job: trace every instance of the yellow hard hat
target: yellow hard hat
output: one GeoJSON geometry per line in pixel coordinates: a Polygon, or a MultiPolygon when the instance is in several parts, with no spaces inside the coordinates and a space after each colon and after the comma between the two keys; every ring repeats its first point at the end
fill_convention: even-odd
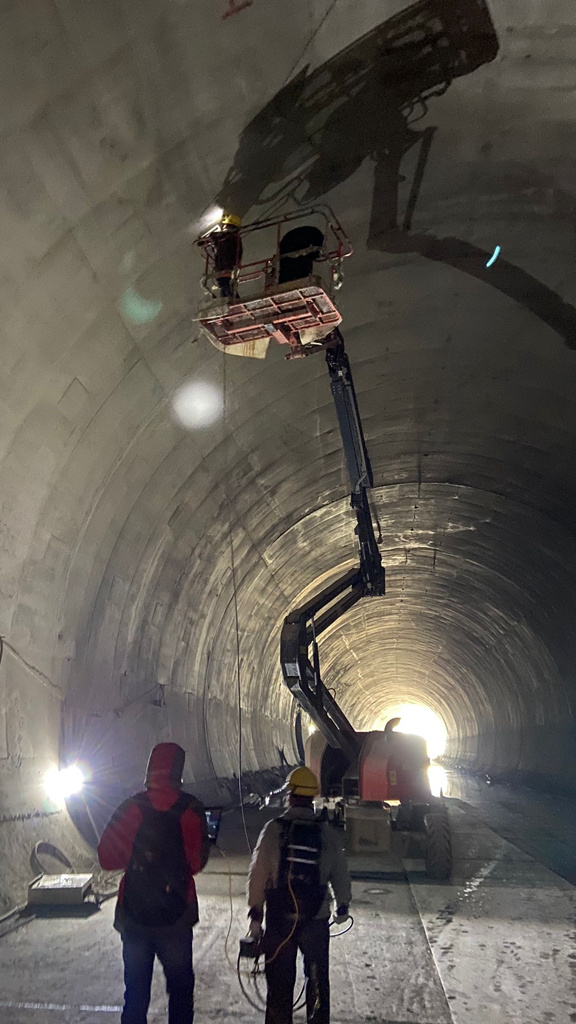
{"type": "Polygon", "coordinates": [[[302,766],[293,770],[288,777],[286,785],[287,789],[296,796],[303,796],[312,797],[319,794],[320,790],[317,779],[313,772],[306,767],[302,766]]]}
{"type": "Polygon", "coordinates": [[[231,225],[240,228],[242,224],[241,218],[234,214],[228,212],[224,212],[221,219],[221,224],[226,225],[231,225]]]}

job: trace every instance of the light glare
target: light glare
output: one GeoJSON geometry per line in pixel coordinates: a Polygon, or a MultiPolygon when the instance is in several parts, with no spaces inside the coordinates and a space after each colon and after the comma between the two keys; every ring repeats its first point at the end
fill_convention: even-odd
{"type": "Polygon", "coordinates": [[[222,208],[213,204],[204,212],[198,220],[190,225],[190,232],[196,234],[202,234],[212,227],[217,226],[220,222],[224,212],[222,208]]]}
{"type": "Polygon", "coordinates": [[[401,721],[394,731],[413,734],[421,736],[426,740],[428,756],[433,759],[443,754],[446,746],[446,729],[440,717],[428,707],[421,705],[409,705],[401,706],[395,714],[400,716],[401,721]]]}
{"type": "Polygon", "coordinates": [[[79,793],[82,789],[85,781],[85,777],[78,765],[71,765],[63,769],[59,770],[55,768],[51,770],[46,774],[45,781],[45,787],[48,794],[53,800],[64,800],[70,796],[79,793]]]}
{"type": "Polygon", "coordinates": [[[426,740],[428,756],[433,759],[442,755],[445,751],[447,739],[446,728],[443,719],[428,706],[417,704],[403,704],[389,705],[383,713],[379,715],[372,728],[377,730],[385,727],[386,723],[393,718],[400,717],[401,721],[394,731],[412,734],[421,736],[426,740]]]}
{"type": "Polygon", "coordinates": [[[173,397],[173,409],[175,414],[182,426],[192,429],[207,427],[218,421],[221,417],[223,410],[223,399],[221,391],[213,385],[198,381],[191,381],[182,386],[173,397]]]}
{"type": "Polygon", "coordinates": [[[439,797],[443,794],[446,794],[447,782],[447,772],[441,765],[431,764],[428,768],[428,777],[432,796],[439,797]]]}

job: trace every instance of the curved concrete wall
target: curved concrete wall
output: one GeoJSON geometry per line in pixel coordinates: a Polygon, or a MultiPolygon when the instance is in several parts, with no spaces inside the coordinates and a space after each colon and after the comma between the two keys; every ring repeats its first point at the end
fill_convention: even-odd
{"type": "Polygon", "coordinates": [[[475,70],[431,89],[426,45],[455,5],[433,0],[395,21],[407,4],[367,1],[318,9],[299,0],[284,0],[292,18],[264,0],[223,22],[226,0],[127,0],[114,6],[102,0],[16,0],[2,9],[2,184],[0,438],[0,630],[6,641],[0,672],[0,856],[13,865],[0,894],[5,904],[19,889],[35,839],[54,839],[79,859],[87,855],[69,820],[43,796],[42,774],[60,758],[81,757],[92,768],[103,817],[119,794],[139,783],[150,744],[170,736],[188,748],[188,781],[209,797],[238,770],[238,660],[231,555],[233,550],[239,618],[243,769],[252,772],[295,759],[292,700],[281,684],[277,660],[280,623],[291,605],[356,559],[345,472],[323,359],[286,363],[277,349],[264,362],[225,358],[197,335],[198,261],[191,244],[203,211],[220,200],[252,219],[276,204],[330,199],[355,244],[340,302],[373,467],[390,591],[385,599],[362,603],[321,641],[327,680],[359,729],[406,696],[429,704],[446,720],[451,757],[482,771],[513,772],[574,787],[574,526],[576,283],[574,272],[576,82],[572,57],[576,12],[569,0],[491,0],[492,30],[481,0],[460,0],[461,31],[481,15],[487,27],[469,39],[475,70]],[[208,382],[225,394],[225,417],[213,427],[186,433],[170,412],[173,392],[186,378],[208,382]],[[490,269],[485,264],[498,243],[503,253],[490,269]]]}

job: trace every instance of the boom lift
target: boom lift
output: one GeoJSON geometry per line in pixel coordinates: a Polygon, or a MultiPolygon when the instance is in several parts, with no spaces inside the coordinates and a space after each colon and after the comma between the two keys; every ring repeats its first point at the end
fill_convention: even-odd
{"type": "MultiPolygon", "coordinates": [[[[308,356],[323,347],[323,340],[343,320],[334,303],[335,294],[342,284],[342,262],[353,250],[338,220],[329,206],[320,206],[249,224],[238,231],[244,247],[257,250],[261,231],[269,240],[264,256],[231,267],[234,296],[230,299],[218,298],[218,240],[226,237],[218,225],[213,226],[195,241],[204,252],[205,266],[201,283],[206,296],[199,309],[199,325],[214,346],[231,354],[264,358],[271,338],[290,347],[286,359],[308,356]],[[282,229],[292,224],[297,225],[282,236],[282,229]],[[317,263],[324,264],[324,273],[318,272],[317,263]],[[275,239],[274,255],[270,256],[268,245],[271,249],[275,239]],[[310,221],[320,222],[318,227],[310,225],[310,221]]],[[[224,214],[222,223],[230,217],[224,214]]]]}
{"type": "Polygon", "coordinates": [[[368,492],[374,481],[362,427],[350,365],[339,326],[342,319],[334,304],[334,293],[341,282],[341,262],[353,250],[333,212],[328,207],[292,213],[276,221],[257,222],[241,230],[243,235],[276,227],[276,255],[234,268],[235,295],[227,300],[214,300],[214,255],[207,251],[203,284],[211,299],[201,310],[200,325],[214,345],[226,351],[262,357],[271,338],[289,346],[288,360],[324,350],[350,482],[351,506],[355,514],[359,562],[304,605],[292,611],[286,618],[281,633],[281,666],[285,684],[316,727],[305,744],[305,762],[318,776],[325,813],[344,829],[349,853],[380,853],[393,849],[407,856],[423,851],[429,875],[440,880],[450,877],[452,865],[450,832],[444,800],[432,797],[428,777],[429,760],[424,738],[393,731],[400,719],[390,720],[383,731],[359,732],[352,725],[321,677],[318,637],[364,597],[382,597],[385,593],[385,572],[375,534],[368,492]],[[283,238],[295,239],[298,249],[283,244],[281,228],[287,221],[323,218],[323,241],[332,232],[332,249],[319,244],[318,228],[293,229],[283,238]],[[329,282],[313,273],[313,264],[323,259],[329,266],[329,282]],[[240,297],[239,287],[259,280],[261,292],[240,297]],[[302,267],[309,272],[305,278],[297,277],[302,267]]]}
{"type": "Polygon", "coordinates": [[[349,853],[383,852],[392,849],[403,855],[418,855],[423,848],[428,873],[434,878],[445,879],[451,875],[452,858],[449,825],[444,801],[432,798],[428,777],[429,760],[424,739],[393,731],[400,719],[392,719],[383,731],[361,732],[356,731],[321,678],[318,637],[364,597],[379,597],[385,594],[385,573],[374,531],[367,489],[374,485],[350,368],[339,329],[334,330],[326,344],[326,356],[351,487],[351,505],[356,513],[359,565],[325,588],[320,594],[287,616],[281,633],[281,665],[285,683],[317,727],[305,744],[305,762],[319,778],[324,805],[345,829],[349,853]]]}

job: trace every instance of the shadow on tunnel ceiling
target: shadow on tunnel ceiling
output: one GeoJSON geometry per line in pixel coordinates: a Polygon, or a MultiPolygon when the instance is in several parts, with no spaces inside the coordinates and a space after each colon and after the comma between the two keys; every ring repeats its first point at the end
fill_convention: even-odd
{"type": "Polygon", "coordinates": [[[563,301],[557,293],[525,271],[502,258],[488,270],[485,263],[491,254],[460,238],[411,233],[413,219],[436,127],[414,127],[428,114],[428,101],[445,93],[455,79],[471,73],[497,56],[498,40],[485,0],[421,0],[385,21],[310,73],[308,66],[278,92],[243,130],[235,158],[215,202],[243,217],[250,208],[262,206],[264,216],[270,216],[287,204],[308,205],[347,179],[369,158],[375,165],[371,215],[367,248],[388,253],[417,253],[430,260],[442,262],[484,282],[518,302],[558,333],[570,348],[576,348],[576,309],[563,301]],[[416,147],[416,166],[403,217],[399,216],[399,187],[403,179],[400,166],[407,153],[416,147]]]}

